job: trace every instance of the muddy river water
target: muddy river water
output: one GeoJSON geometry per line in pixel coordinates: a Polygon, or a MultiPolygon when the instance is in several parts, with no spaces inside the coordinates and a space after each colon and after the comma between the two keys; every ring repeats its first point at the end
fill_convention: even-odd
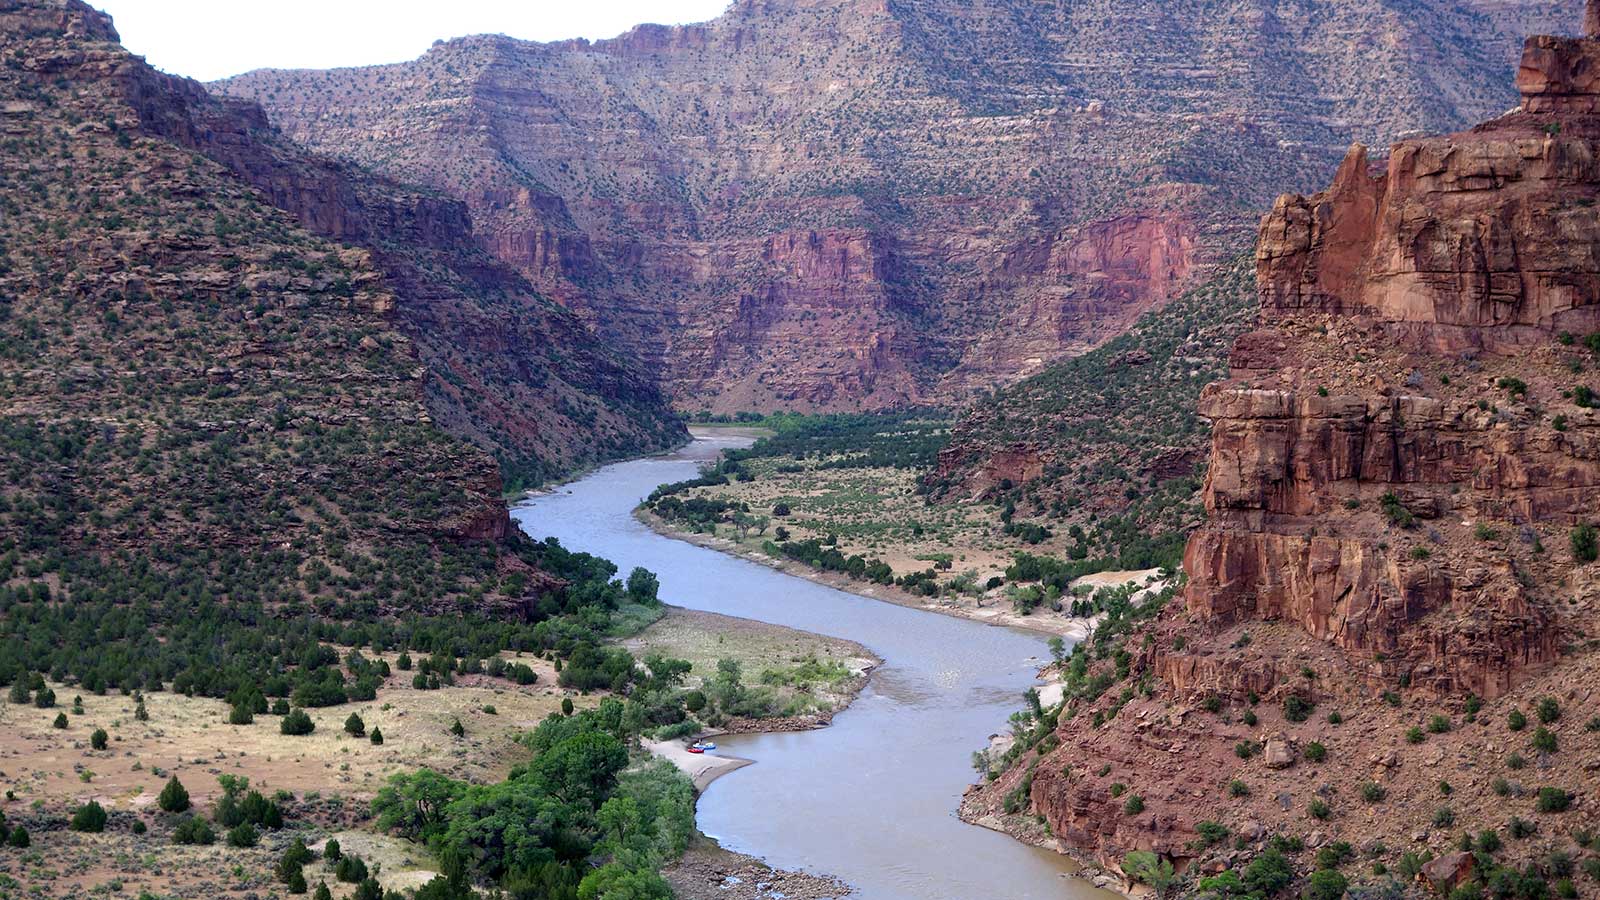
{"type": "Polygon", "coordinates": [[[857,701],[827,728],[805,733],[725,737],[719,751],[757,761],[712,783],[697,805],[700,828],[730,849],[761,857],[774,866],[833,875],[853,885],[862,900],[1105,900],[1114,896],[1072,876],[1066,859],[959,820],[955,813],[962,791],[975,777],[969,759],[1018,707],[1047,651],[1043,636],[892,605],[829,588],[757,564],[658,535],[631,517],[636,504],[659,484],[693,477],[699,465],[727,447],[748,445],[746,437],[703,435],[679,453],[617,464],[519,506],[512,513],[525,531],[537,538],[556,536],[565,546],[611,559],[624,572],[641,565],[659,574],[662,598],[673,605],[748,618],[857,641],[885,660],[857,701]]]}

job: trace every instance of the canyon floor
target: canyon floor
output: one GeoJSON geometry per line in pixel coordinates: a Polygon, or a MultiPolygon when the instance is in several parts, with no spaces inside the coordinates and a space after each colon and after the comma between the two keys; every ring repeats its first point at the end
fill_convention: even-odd
{"type": "MultiPolygon", "coordinates": [[[[283,890],[273,873],[281,854],[297,836],[313,849],[332,836],[348,852],[381,866],[379,881],[388,889],[416,888],[438,873],[427,847],[371,830],[367,804],[390,775],[426,767],[475,784],[496,783],[530,755],[517,738],[571,699],[577,709],[597,704],[605,692],[586,694],[558,687],[554,663],[531,655],[505,655],[534,669],[539,680],[529,687],[482,675],[458,675],[455,684],[432,690],[415,689],[393,653],[381,656],[393,669],[373,700],[307,710],[316,729],[303,737],[281,735],[278,716],[259,714],[250,725],[227,725],[230,706],[224,700],[157,691],[143,696],[149,719],[136,719],[134,697],[88,693],[68,684],[50,683],[58,699],[55,708],[0,702],[0,785],[7,789],[0,811],[9,825],[27,827],[32,846],[0,849],[0,896],[69,897],[125,893],[173,898],[254,897],[283,890]],[[172,775],[189,789],[196,811],[207,811],[222,795],[219,776],[241,777],[285,808],[286,827],[262,832],[259,846],[235,849],[220,841],[212,846],[175,846],[155,798],[172,775]],[[103,833],[79,833],[65,827],[72,810],[93,798],[111,817],[103,833]],[[346,732],[343,723],[353,713],[385,737],[381,746],[346,732]],[[93,749],[90,735],[98,728],[108,732],[107,750],[93,749]],[[458,719],[466,732],[458,738],[449,729],[458,719]],[[53,726],[58,714],[66,714],[67,728],[53,726]]],[[[838,661],[850,675],[815,688],[805,682],[780,688],[794,716],[729,723],[729,727],[747,730],[819,727],[856,697],[878,660],[857,644],[742,619],[672,608],[624,642],[642,658],[655,651],[691,661],[695,685],[724,658],[739,660],[750,682],[810,660],[838,661]]],[[[685,896],[754,897],[757,884],[782,884],[790,897],[838,895],[826,878],[778,871],[702,840],[669,874],[685,896]]],[[[339,883],[326,862],[315,862],[304,872],[311,886],[324,879],[337,898],[355,886],[339,883]]]]}

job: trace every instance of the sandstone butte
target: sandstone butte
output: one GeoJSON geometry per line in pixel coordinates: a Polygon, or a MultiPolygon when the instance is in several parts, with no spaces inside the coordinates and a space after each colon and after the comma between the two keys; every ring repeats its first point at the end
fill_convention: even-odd
{"type": "Polygon", "coordinates": [[[441,42],[415,62],[331,71],[258,71],[212,85],[213,91],[258,101],[287,136],[314,149],[464,200],[482,244],[654,375],[681,409],[875,409],[922,401],[954,402],[1104,342],[1245,246],[1251,221],[1278,192],[1322,183],[1351,139],[1388,141],[1412,130],[1453,130],[1505,109],[1515,98],[1505,87],[1522,34],[1557,21],[1552,0],[1478,0],[1397,4],[1380,0],[1239,4],[1231,0],[1037,3],[1020,0],[738,0],[718,19],[694,26],[643,25],[612,40],[539,44],[488,35],[441,42]]]}
{"type": "Polygon", "coordinates": [[[1212,873],[1245,858],[1230,839],[1213,848],[1196,833],[1197,822],[1216,821],[1257,849],[1268,834],[1304,836],[1312,847],[1340,839],[1391,864],[1402,849],[1446,857],[1462,830],[1505,829],[1512,816],[1537,820],[1531,790],[1554,784],[1580,797],[1577,818],[1541,817],[1541,837],[1506,848],[1513,863],[1561,847],[1568,827],[1595,822],[1600,749],[1583,722],[1600,710],[1600,571],[1577,560],[1568,537],[1600,510],[1600,420],[1590,394],[1600,360],[1582,339],[1600,328],[1600,5],[1590,3],[1586,38],[1530,37],[1515,80],[1522,99],[1517,109],[1460,134],[1400,141],[1377,166],[1363,146],[1352,146],[1330,187],[1311,196],[1283,196],[1261,223],[1256,255],[1259,319],[1233,346],[1230,377],[1205,389],[1200,410],[1214,425],[1205,500],[1209,520],[1188,541],[1182,593],[1128,638],[1128,684],[1070,700],[1052,739],[1023,754],[1000,778],[968,794],[966,815],[991,821],[1015,790],[1061,844],[1114,869],[1129,851],[1144,848],[1212,873]],[[1536,752],[1506,718],[1548,696],[1569,712],[1551,727],[1561,752],[1536,752]],[[1360,798],[1369,780],[1388,793],[1376,809],[1360,798]],[[1515,751],[1537,761],[1533,774],[1505,762],[1515,751]],[[1421,732],[1436,714],[1454,722],[1448,733],[1421,732]],[[1454,827],[1435,821],[1439,806],[1451,806],[1454,827]],[[1333,811],[1320,820],[1307,811],[1319,799],[1333,811]],[[1124,801],[1134,793],[1144,802],[1137,814],[1124,801]]]}

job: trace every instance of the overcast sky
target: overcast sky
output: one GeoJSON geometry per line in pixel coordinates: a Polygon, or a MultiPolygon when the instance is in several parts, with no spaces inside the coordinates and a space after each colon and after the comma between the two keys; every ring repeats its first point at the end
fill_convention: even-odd
{"type": "Polygon", "coordinates": [[[594,39],[613,37],[641,22],[672,24],[704,21],[718,16],[730,3],[725,0],[402,0],[87,0],[112,15],[125,45],[162,70],[207,81],[262,67],[334,67],[405,61],[421,55],[435,40],[479,33],[502,33],[521,38],[544,41],[583,37],[594,39]]]}

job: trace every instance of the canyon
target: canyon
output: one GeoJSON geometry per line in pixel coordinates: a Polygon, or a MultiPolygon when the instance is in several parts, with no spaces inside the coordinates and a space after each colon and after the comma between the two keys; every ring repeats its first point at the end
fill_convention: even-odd
{"type": "MultiPolygon", "coordinates": [[[[1092,654],[1087,672],[1108,672],[1111,649],[1123,660],[1110,688],[1087,690],[1081,676],[1068,677],[1068,703],[1038,749],[968,798],[968,815],[992,815],[1002,796],[1020,789],[1051,833],[1112,869],[1134,851],[1150,850],[1204,875],[1243,865],[1240,849],[1303,834],[1312,849],[1342,840],[1390,864],[1399,847],[1448,858],[1458,831],[1539,828],[1543,838],[1507,849],[1512,866],[1589,840],[1567,837],[1559,820],[1516,824],[1534,812],[1530,788],[1518,783],[1525,740],[1515,734],[1535,704],[1592,711],[1600,698],[1600,577],[1589,545],[1600,494],[1599,423],[1588,383],[1600,328],[1600,35],[1527,39],[1517,77],[1519,107],[1463,133],[1404,140],[1377,163],[1353,145],[1329,188],[1310,196],[1284,195],[1262,220],[1255,257],[1259,315],[1234,342],[1228,378],[1206,387],[1200,414],[1213,424],[1204,493],[1207,521],[1189,538],[1182,567],[1189,581],[1173,600],[1092,654]]],[[[1591,798],[1596,788],[1596,719],[1583,729],[1546,716],[1547,736],[1533,746],[1539,785],[1563,785],[1591,798]]],[[[1472,870],[1470,853],[1445,889],[1496,873],[1472,870]]],[[[1478,854],[1479,869],[1500,867],[1492,855],[1478,854]]]]}
{"type": "Polygon", "coordinates": [[[1414,130],[1450,130],[1504,110],[1520,35],[1553,27],[1565,4],[1545,0],[1247,4],[1083,1],[1055,3],[853,0],[739,0],[720,18],[695,26],[641,26],[612,40],[539,44],[486,35],[441,42],[415,62],[327,71],[260,70],[211,85],[216,93],[258,101],[285,135],[316,150],[465,201],[480,243],[652,375],[681,410],[853,410],[961,400],[1098,345],[1211,273],[1242,241],[1255,214],[1283,189],[1307,188],[1327,177],[1350,140],[1385,141],[1414,130]]]}

